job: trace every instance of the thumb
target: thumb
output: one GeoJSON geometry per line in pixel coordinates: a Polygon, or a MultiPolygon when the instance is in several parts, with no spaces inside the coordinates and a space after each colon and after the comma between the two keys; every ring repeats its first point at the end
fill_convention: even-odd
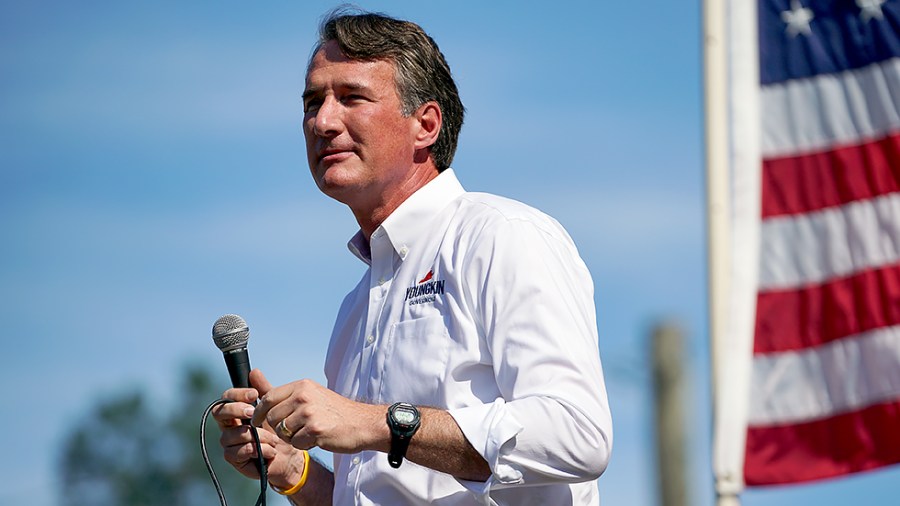
{"type": "Polygon", "coordinates": [[[253,369],[249,375],[249,380],[252,387],[256,389],[261,397],[267,393],[273,388],[271,384],[264,375],[260,369],[253,369]]]}

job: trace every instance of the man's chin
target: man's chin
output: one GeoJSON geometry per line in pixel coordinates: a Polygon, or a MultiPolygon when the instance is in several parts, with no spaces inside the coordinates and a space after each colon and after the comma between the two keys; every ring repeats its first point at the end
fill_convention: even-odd
{"type": "Polygon", "coordinates": [[[355,196],[357,199],[363,190],[358,185],[345,181],[336,181],[329,178],[317,179],[317,185],[321,192],[327,196],[335,200],[343,203],[349,205],[355,196]]]}

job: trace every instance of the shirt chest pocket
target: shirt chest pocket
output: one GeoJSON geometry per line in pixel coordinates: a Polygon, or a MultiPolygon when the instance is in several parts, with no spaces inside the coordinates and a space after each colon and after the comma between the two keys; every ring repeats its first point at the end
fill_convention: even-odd
{"type": "Polygon", "coordinates": [[[444,394],[444,386],[447,369],[450,338],[441,315],[398,322],[392,325],[384,351],[384,368],[382,376],[381,391],[379,396],[382,402],[389,403],[402,401],[416,404],[442,407],[446,402],[444,394]]]}

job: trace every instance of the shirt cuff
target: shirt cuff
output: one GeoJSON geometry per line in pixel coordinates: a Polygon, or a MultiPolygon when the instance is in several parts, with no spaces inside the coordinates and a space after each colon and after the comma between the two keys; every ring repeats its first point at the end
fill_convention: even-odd
{"type": "Polygon", "coordinates": [[[493,474],[485,483],[460,480],[462,485],[483,499],[482,504],[491,504],[488,494],[494,485],[513,485],[523,482],[522,472],[510,465],[502,462],[502,458],[513,449],[515,436],[523,430],[523,426],[507,408],[504,399],[500,398],[489,404],[471,406],[448,410],[471,445],[478,451],[488,464],[493,474]]]}

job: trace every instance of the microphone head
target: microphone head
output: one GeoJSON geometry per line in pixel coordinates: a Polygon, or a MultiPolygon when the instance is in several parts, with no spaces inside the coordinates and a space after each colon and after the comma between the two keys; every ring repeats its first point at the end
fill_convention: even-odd
{"type": "Polygon", "coordinates": [[[226,314],[218,319],[215,323],[212,329],[212,338],[217,347],[222,351],[226,352],[245,347],[249,337],[249,328],[244,320],[240,316],[232,314],[226,314]]]}

